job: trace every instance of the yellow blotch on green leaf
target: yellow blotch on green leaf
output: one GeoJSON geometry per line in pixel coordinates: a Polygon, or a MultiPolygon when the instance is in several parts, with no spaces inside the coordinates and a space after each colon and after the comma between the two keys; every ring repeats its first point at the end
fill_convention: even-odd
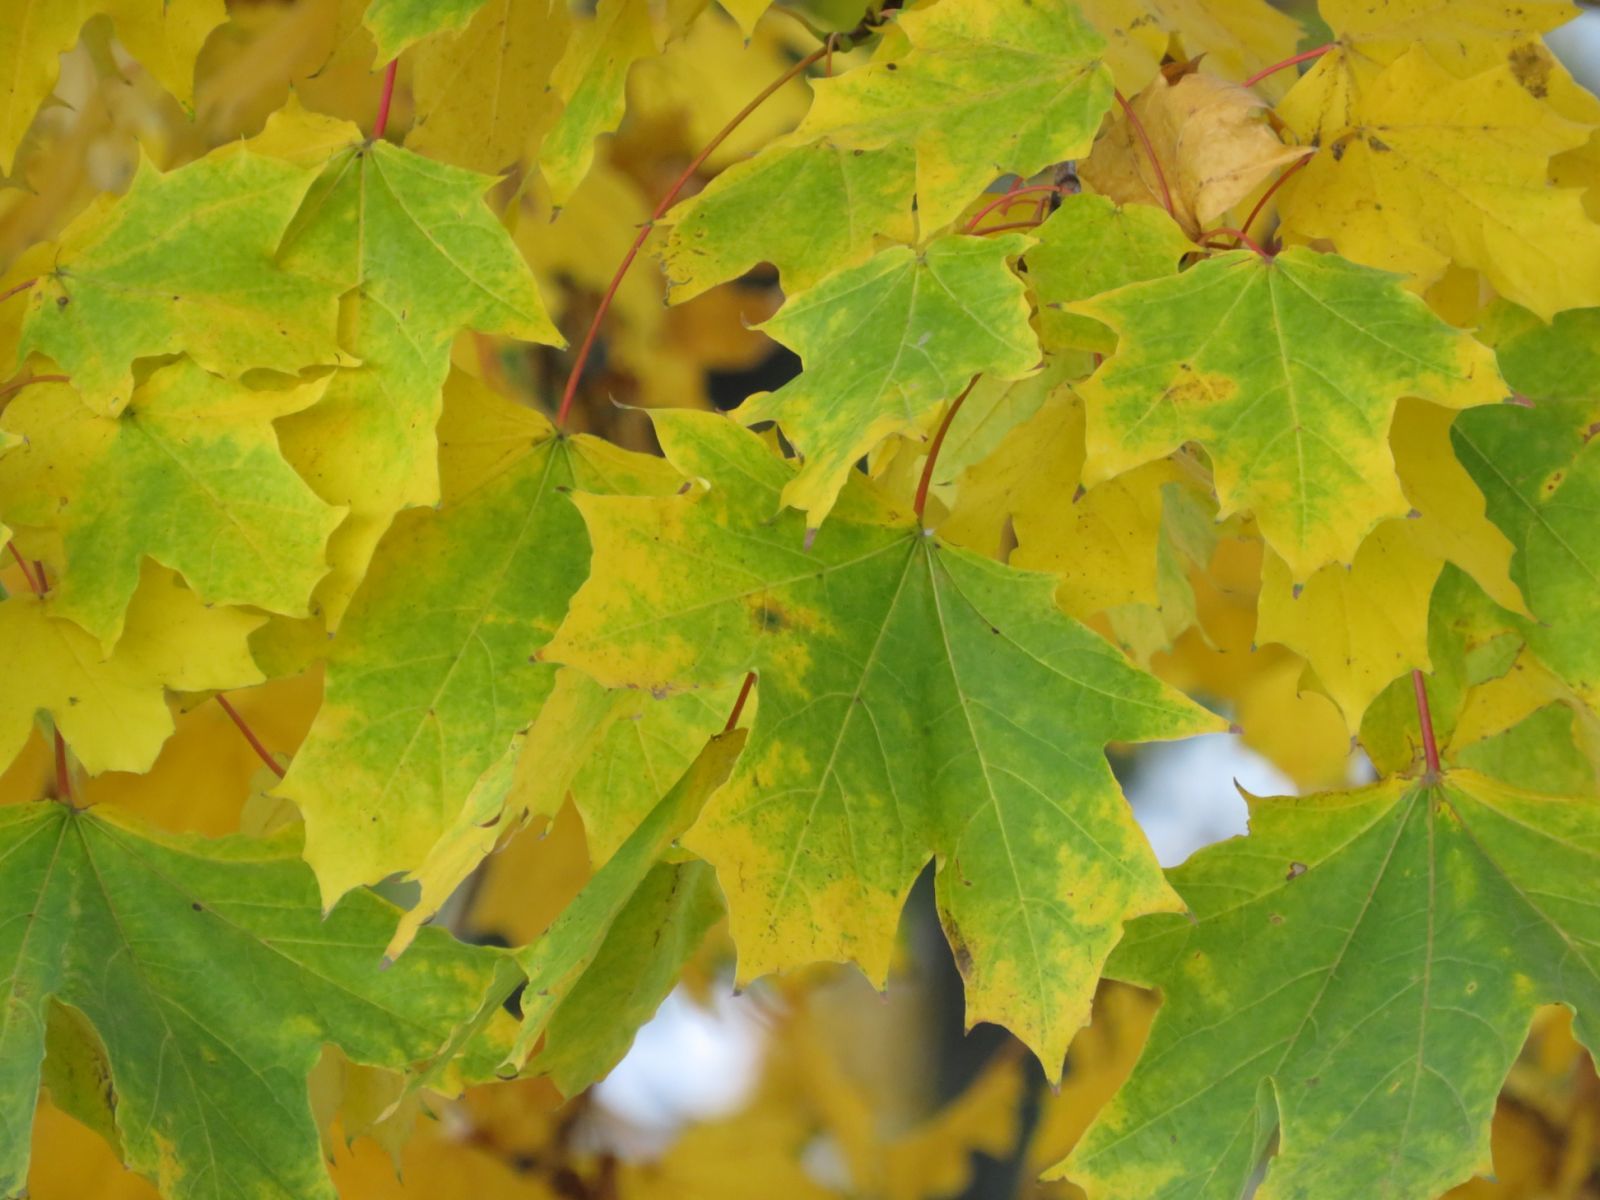
{"type": "Polygon", "coordinates": [[[206,604],[247,605],[293,616],[305,616],[312,590],[326,571],[323,547],[344,514],[320,501],[281,456],[272,421],[315,404],[327,386],[325,380],[277,391],[250,389],[181,361],[150,374],[118,417],[102,416],[82,404],[69,384],[34,385],[15,398],[0,419],[25,445],[0,456],[0,511],[23,525],[53,529],[61,538],[66,564],[51,604],[54,614],[74,620],[109,646],[116,641],[146,557],[178,571],[206,604]]]}

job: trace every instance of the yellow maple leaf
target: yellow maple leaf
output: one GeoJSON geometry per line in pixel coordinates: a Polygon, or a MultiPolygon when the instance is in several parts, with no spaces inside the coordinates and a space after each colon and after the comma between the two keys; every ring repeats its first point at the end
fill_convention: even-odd
{"type": "Polygon", "coordinates": [[[1330,239],[1342,254],[1370,265],[1411,274],[1424,286],[1439,278],[1451,262],[1481,270],[1501,294],[1548,318],[1562,309],[1600,304],[1600,230],[1585,213],[1580,191],[1548,186],[1550,158],[1586,144],[1591,130],[1545,103],[1505,62],[1464,79],[1455,77],[1418,45],[1366,80],[1346,70],[1340,52],[1326,55],[1290,92],[1277,112],[1302,140],[1318,150],[1285,189],[1279,207],[1285,234],[1302,239],[1330,239]]]}
{"type": "Polygon", "coordinates": [[[0,674],[9,684],[0,695],[0,764],[9,765],[27,742],[36,711],[48,711],[78,759],[92,775],[107,770],[148,771],[174,726],[163,690],[192,691],[243,686],[260,682],[262,677],[247,649],[246,638],[264,619],[241,610],[205,606],[168,571],[147,562],[118,643],[109,658],[102,656],[98,642],[75,624],[53,616],[49,600],[16,594],[0,602],[0,674]]]}
{"type": "Polygon", "coordinates": [[[1336,563],[1321,568],[1298,590],[1284,561],[1269,549],[1264,564],[1257,640],[1284,644],[1306,658],[1321,684],[1343,713],[1350,733],[1355,734],[1368,705],[1390,681],[1412,669],[1429,670],[1428,618],[1431,593],[1447,559],[1468,570],[1500,605],[1522,611],[1522,599],[1509,574],[1513,545],[1485,516],[1484,497],[1451,452],[1449,432],[1454,413],[1436,406],[1408,399],[1399,406],[1391,436],[1397,471],[1415,515],[1383,521],[1363,542],[1349,567],[1336,563]]]}

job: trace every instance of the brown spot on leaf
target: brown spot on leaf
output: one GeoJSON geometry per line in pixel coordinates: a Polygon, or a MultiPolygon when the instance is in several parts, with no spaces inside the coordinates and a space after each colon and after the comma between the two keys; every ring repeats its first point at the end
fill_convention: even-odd
{"type": "Polygon", "coordinates": [[[1298,861],[1293,861],[1290,865],[1285,877],[1285,879],[1291,881],[1296,879],[1305,874],[1308,869],[1306,864],[1298,861]]]}
{"type": "Polygon", "coordinates": [[[1535,43],[1528,43],[1512,48],[1508,55],[1508,62],[1512,73],[1520,85],[1536,99],[1542,99],[1547,96],[1551,65],[1550,57],[1543,47],[1535,43]]]}

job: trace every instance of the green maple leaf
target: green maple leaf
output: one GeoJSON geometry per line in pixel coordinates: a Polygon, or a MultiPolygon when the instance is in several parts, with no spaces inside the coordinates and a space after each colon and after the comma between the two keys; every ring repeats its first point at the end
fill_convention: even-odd
{"type": "Polygon", "coordinates": [[[52,267],[28,292],[17,357],[36,351],[47,355],[71,375],[75,387],[94,411],[115,415],[132,396],[134,360],[183,352],[213,374],[236,378],[254,367],[289,372],[342,361],[336,341],[338,288],[311,274],[288,269],[273,260],[277,245],[316,177],[310,171],[244,151],[217,153],[162,175],[143,160],[128,192],[117,203],[97,203],[67,228],[52,267]]]}
{"type": "Polygon", "coordinates": [[[991,180],[1010,171],[1028,177],[1047,166],[1087,154],[1113,97],[1112,75],[1102,61],[1106,43],[1069,0],[945,0],[939,4],[899,14],[897,23],[914,48],[899,60],[877,62],[830,80],[816,81],[814,106],[796,134],[806,140],[825,136],[841,147],[870,150],[901,146],[915,149],[918,215],[924,231],[945,227],[991,180]]]}
{"type": "Polygon", "coordinates": [[[829,274],[865,260],[884,241],[910,242],[916,239],[910,198],[914,191],[914,156],[907,147],[871,151],[851,150],[824,139],[813,143],[787,138],[721,173],[698,194],[676,207],[667,217],[672,227],[660,254],[672,304],[685,301],[766,261],[776,266],[785,290],[793,294],[813,286],[829,274]],[[819,222],[819,213],[838,214],[819,222]]]}
{"type": "Polygon", "coordinates": [[[277,793],[297,803],[306,818],[306,853],[329,905],[351,887],[377,881],[396,871],[414,871],[424,881],[423,898],[407,917],[414,925],[429,914],[494,844],[502,830],[483,827],[497,812],[509,775],[513,737],[530,725],[553,686],[555,667],[531,660],[554,632],[587,569],[589,548],[582,521],[567,495],[572,488],[670,490],[679,480],[661,461],[619,450],[589,437],[557,437],[545,419],[462,378],[452,385],[441,429],[442,506],[403,514],[384,539],[328,654],[326,700],[277,793]],[[479,781],[499,763],[502,775],[481,798],[491,811],[477,816],[468,801],[479,781]]]}
{"type": "Polygon", "coordinates": [[[760,673],[760,704],[748,748],[729,782],[713,798],[684,845],[713,864],[728,898],[741,980],[812,960],[854,960],[882,981],[906,890],[929,859],[937,856],[939,904],[968,986],[969,1019],[1000,1021],[1037,1049],[1052,1074],[1086,1013],[1101,964],[1127,917],[1173,905],[1100,751],[1107,740],[1170,738],[1217,727],[1215,721],[1056,609],[1053,577],[1020,572],[940,543],[853,486],[807,552],[798,515],[770,516],[793,470],[732,422],[708,414],[658,411],[656,429],[671,462],[710,488],[691,498],[577,497],[595,547],[593,569],[545,656],[574,665],[604,684],[666,690],[722,685],[753,669],[760,673]]]}
{"type": "Polygon", "coordinates": [[[1548,326],[1520,310],[1501,310],[1491,317],[1489,330],[1508,380],[1532,405],[1508,405],[1462,416],[1451,433],[1459,457],[1485,494],[1489,515],[1516,547],[1511,576],[1522,590],[1535,620],[1516,622],[1530,647],[1592,706],[1600,702],[1600,645],[1593,628],[1595,594],[1600,582],[1600,449],[1592,435],[1600,414],[1600,388],[1595,385],[1600,309],[1563,312],[1548,326]]]}
{"type": "Polygon", "coordinates": [[[645,816],[558,919],[539,939],[517,952],[517,960],[529,979],[522,998],[523,1024],[508,1061],[551,1076],[564,1095],[571,1096],[602,1076],[623,1056],[638,1027],[650,1017],[676,981],[684,963],[724,910],[711,869],[701,862],[674,864],[660,861],[678,837],[695,821],[707,799],[727,778],[746,741],[743,729],[718,735],[694,759],[677,782],[645,816]]]}
{"type": "Polygon", "coordinates": [[[282,391],[253,390],[222,380],[181,359],[135,388],[129,406],[117,417],[102,416],[82,405],[69,385],[36,385],[17,397],[4,411],[4,426],[25,439],[24,446],[0,457],[0,493],[18,500],[1,507],[23,525],[54,527],[62,538],[67,565],[53,599],[54,608],[110,645],[119,635],[146,556],[178,571],[201,599],[210,604],[249,605],[291,615],[305,615],[312,590],[326,571],[322,550],[343,515],[316,497],[280,454],[271,422],[316,402],[326,385],[323,381],[282,391]]]}
{"type": "Polygon", "coordinates": [[[1118,351],[1078,389],[1086,405],[1088,428],[1084,484],[1090,486],[1196,441],[1210,452],[1222,516],[1248,509],[1298,582],[1329,561],[1348,561],[1376,521],[1408,512],[1387,440],[1397,400],[1411,394],[1453,409],[1498,402],[1507,393],[1488,349],[1444,322],[1389,274],[1296,247],[1269,259],[1242,250],[1209,258],[1179,275],[1133,284],[1068,308],[1103,322],[1118,333],[1118,351]]]}
{"type": "Polygon", "coordinates": [[[1108,969],[1115,977],[1163,989],[1163,1008],[1133,1076],[1061,1168],[1096,1196],[1242,1196],[1275,1126],[1279,1144],[1258,1197],[1436,1196],[1489,1162],[1489,1124],[1497,1095],[1539,1004],[1561,1002],[1577,1010],[1579,1038],[1594,1046],[1593,1018],[1600,1009],[1600,921],[1591,898],[1600,828],[1593,800],[1534,795],[1461,770],[1436,782],[1393,779],[1359,791],[1252,802],[1251,835],[1204,851],[1171,875],[1195,917],[1156,917],[1133,927],[1108,969]]]}
{"type": "Polygon", "coordinates": [[[739,416],[748,423],[776,419],[805,461],[804,468],[784,490],[783,503],[806,510],[814,526],[827,514],[856,461],[892,433],[917,430],[931,411],[958,392],[978,373],[1002,380],[1022,378],[1039,366],[1040,356],[1022,284],[1007,264],[1030,244],[1026,237],[1014,234],[988,238],[955,236],[936,239],[918,252],[903,246],[883,250],[864,265],[839,272],[811,290],[793,297],[763,328],[771,336],[798,351],[806,371],[778,391],[753,397],[740,408],[739,416]]]}
{"type": "Polygon", "coordinates": [[[338,1045],[355,1061],[400,1068],[432,1057],[476,1006],[501,956],[429,930],[406,961],[381,970],[380,953],[394,920],[394,909],[370,894],[359,894],[325,919],[292,831],[271,838],[233,837],[216,840],[155,833],[104,807],[92,813],[45,802],[0,807],[0,890],[9,919],[0,930],[7,1020],[0,1030],[1,1190],[14,1195],[26,1179],[31,1119],[40,1084],[47,1015],[58,1006],[80,1013],[102,1062],[104,1126],[114,1125],[123,1158],[176,1200],[331,1197],[305,1081],[326,1042],[338,1045]]]}
{"type": "Polygon", "coordinates": [[[322,146],[332,149],[301,210],[284,237],[280,258],[292,268],[325,281],[345,295],[345,346],[361,360],[361,367],[335,374],[321,403],[280,427],[287,455],[323,500],[352,510],[330,553],[335,571],[322,597],[331,617],[338,617],[395,511],[437,501],[439,489],[435,432],[452,341],[463,328],[559,345],[528,267],[482,198],[492,178],[436,162],[385,142],[367,143],[355,126],[292,108],[274,119],[263,136],[278,152],[313,158],[322,146]]]}

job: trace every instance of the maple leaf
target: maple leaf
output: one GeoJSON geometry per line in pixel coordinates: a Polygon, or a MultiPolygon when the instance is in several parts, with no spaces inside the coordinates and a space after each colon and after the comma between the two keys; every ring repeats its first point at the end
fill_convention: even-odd
{"type": "Polygon", "coordinates": [[[177,571],[206,604],[249,605],[280,613],[304,616],[313,587],[326,571],[322,548],[343,515],[317,498],[281,456],[271,422],[317,402],[326,380],[281,391],[252,390],[218,378],[181,359],[137,386],[121,416],[106,417],[82,405],[70,385],[37,384],[11,402],[3,416],[4,427],[25,440],[22,448],[0,456],[0,509],[25,525],[53,528],[61,537],[67,567],[51,602],[54,614],[76,621],[108,646],[117,639],[146,555],[177,571]]]}
{"type": "Polygon", "coordinates": [[[119,40],[147,72],[186,106],[191,101],[196,58],[210,33],[228,18],[224,0],[17,0],[8,6],[7,18],[0,30],[0,126],[0,174],[10,175],[16,151],[40,106],[57,82],[59,56],[73,48],[86,21],[100,12],[110,16],[119,40]]]}
{"type": "Polygon", "coordinates": [[[1453,414],[1436,406],[1404,400],[1396,413],[1391,439],[1398,474],[1413,509],[1406,517],[1384,520],[1362,543],[1350,565],[1328,564],[1296,589],[1281,558],[1269,552],[1264,563],[1257,636],[1261,642],[1280,642],[1304,656],[1355,733],[1368,704],[1392,679],[1413,669],[1429,670],[1428,623],[1430,596],[1447,560],[1466,568],[1505,608],[1522,609],[1521,596],[1508,574],[1512,545],[1486,518],[1483,495],[1451,451],[1450,431],[1453,414]]]}
{"type": "Polygon", "coordinates": [[[491,848],[502,832],[493,826],[511,776],[513,736],[531,724],[554,683],[554,666],[530,660],[556,629],[588,566],[588,540],[567,493],[572,488],[670,490],[679,480],[661,461],[612,448],[592,438],[557,438],[546,420],[459,376],[450,388],[441,431],[442,506],[403,514],[383,541],[329,652],[325,703],[277,792],[299,806],[306,819],[306,854],[329,906],[353,886],[410,870],[423,882],[422,898],[407,916],[407,930],[419,925],[491,848]],[[473,789],[497,762],[504,773],[472,803],[473,789]]]}
{"type": "Polygon", "coordinates": [[[1027,237],[1011,234],[987,238],[956,236],[935,239],[917,252],[903,245],[884,250],[863,265],[834,274],[813,289],[793,297],[762,329],[800,354],[807,370],[778,391],[753,397],[738,410],[746,424],[776,419],[806,464],[784,491],[782,503],[804,509],[815,526],[826,516],[855,461],[890,434],[918,428],[928,414],[980,373],[1003,380],[1021,378],[1037,368],[1040,357],[1022,284],[1006,263],[1030,245],[1027,237]]]}
{"type": "Polygon", "coordinates": [[[1363,82],[1344,74],[1337,56],[1328,55],[1300,80],[1278,108],[1279,115],[1302,140],[1318,147],[1307,166],[1282,190],[1279,209],[1284,232],[1299,238],[1329,238],[1342,254],[1366,264],[1413,274],[1424,284],[1436,281],[1451,262],[1482,271],[1500,293],[1549,319],[1558,310],[1600,303],[1600,232],[1585,214],[1579,189],[1551,187],[1547,178],[1551,157],[1585,144],[1591,131],[1537,98],[1505,62],[1459,80],[1418,46],[1363,82]]]}
{"type": "Polygon", "coordinates": [[[315,178],[313,173],[247,151],[211,155],[162,175],[142,159],[127,195],[119,203],[94,205],[67,228],[51,267],[28,292],[17,357],[36,351],[47,355],[68,372],[85,402],[96,411],[114,416],[129,402],[137,359],[183,352],[213,374],[236,377],[255,367],[287,372],[343,361],[335,341],[338,291],[324,281],[273,262],[272,254],[315,178]],[[174,222],[174,212],[189,214],[186,221],[174,222]]]}
{"type": "Polygon", "coordinates": [[[523,1023],[508,1063],[551,1076],[564,1095],[573,1095],[606,1073],[624,1054],[637,1028],[652,1015],[708,929],[722,914],[722,901],[709,868],[704,863],[670,864],[660,861],[673,842],[695,821],[707,799],[727,778],[746,742],[745,731],[737,730],[713,738],[544,935],[516,954],[528,980],[522,999],[523,1023]]]}
{"type": "Polygon", "coordinates": [[[914,242],[915,224],[909,199],[914,192],[914,156],[909,148],[896,146],[870,151],[848,149],[825,138],[814,142],[792,137],[772,143],[759,154],[722,172],[699,193],[668,212],[671,229],[659,255],[669,283],[669,303],[681,303],[766,261],[776,266],[785,290],[793,294],[811,288],[829,274],[865,261],[885,241],[914,242]],[[843,213],[846,218],[817,225],[812,218],[818,212],[843,213]]]}
{"type": "Polygon", "coordinates": [[[896,60],[876,62],[830,80],[816,81],[813,108],[796,133],[802,139],[826,138],[840,147],[869,150],[901,146],[915,149],[918,217],[925,232],[945,227],[993,179],[1010,171],[1024,176],[1088,152],[1112,96],[1112,76],[1101,60],[1106,44],[1069,0],[945,0],[940,4],[900,14],[896,26],[911,41],[911,52],[896,60]]]}
{"type": "Polygon", "coordinates": [[[1298,582],[1330,561],[1347,561],[1375,521],[1407,512],[1386,440],[1398,398],[1413,394],[1455,409],[1496,402],[1506,393],[1488,349],[1441,321],[1391,275],[1295,247],[1270,260],[1243,250],[1212,257],[1175,277],[1137,283],[1069,307],[1111,326],[1119,335],[1118,351],[1079,390],[1088,411],[1086,485],[1101,481],[1195,440],[1210,451],[1222,516],[1247,508],[1298,582]]]}
{"type": "Polygon", "coordinates": [[[707,0],[682,0],[659,15],[650,0],[598,0],[590,19],[576,23],[565,52],[550,76],[550,86],[565,103],[541,148],[538,162],[556,204],[564,204],[593,164],[595,138],[618,127],[626,107],[626,81],[633,63],[658,52],[671,40],[682,36],[704,7],[707,0]]]}
{"type": "Polygon", "coordinates": [[[1099,751],[1107,740],[1175,737],[1215,727],[1215,720],[1126,663],[1114,649],[1055,610],[1051,577],[1015,571],[941,543],[886,511],[860,488],[849,489],[809,553],[801,549],[803,522],[794,514],[769,517],[793,472],[754,436],[715,415],[660,411],[655,427],[670,460],[687,476],[711,481],[694,499],[576,498],[595,546],[594,567],[545,657],[575,665],[605,685],[669,690],[723,684],[752,668],[761,674],[761,702],[746,755],[685,840],[686,846],[713,863],[728,898],[741,980],[816,959],[855,959],[873,979],[883,979],[905,891],[930,856],[940,859],[939,902],[968,987],[969,1020],[1000,1020],[1029,1042],[1054,1074],[1070,1035],[1084,1020],[1099,964],[1127,916],[1170,904],[1099,751]],[[908,694],[921,698],[927,717],[903,703],[908,694]]]}
{"type": "Polygon", "coordinates": [[[329,546],[332,573],[317,597],[332,623],[341,615],[376,545],[397,510],[438,500],[439,490],[435,432],[452,341],[463,327],[554,345],[562,343],[543,307],[532,277],[511,239],[482,200],[490,178],[430,160],[385,142],[367,143],[355,126],[292,108],[275,117],[259,141],[271,152],[294,155],[323,167],[301,210],[284,236],[280,259],[345,294],[344,340],[362,366],[335,374],[320,404],[279,426],[286,455],[324,501],[351,509],[351,516],[329,546]]]}
{"type": "Polygon", "coordinates": [[[1193,621],[1193,601],[1170,547],[1173,515],[1183,504],[1176,493],[1196,488],[1193,476],[1172,460],[1158,460],[1079,492],[1063,503],[1080,477],[1085,453],[1083,408],[1066,388],[1042,404],[1038,413],[1012,431],[992,455],[965,473],[950,518],[939,527],[940,534],[981,553],[999,557],[1008,524],[1017,544],[1005,560],[1022,569],[1052,572],[1058,579],[1057,604],[1080,622],[1105,612],[1116,641],[1142,662],[1193,621]]]}
{"type": "Polygon", "coordinates": [[[1600,1008],[1595,912],[1587,900],[1600,831],[1592,801],[1523,793],[1467,771],[1453,771],[1438,781],[1393,779],[1356,792],[1251,801],[1251,835],[1204,851],[1171,875],[1195,918],[1154,917],[1133,928],[1108,969],[1114,977],[1161,988],[1165,999],[1140,1065],[1061,1169],[1097,1195],[1231,1195],[1243,1190],[1275,1125],[1280,1144],[1259,1196],[1435,1195],[1489,1161],[1488,1124],[1496,1096],[1539,1003],[1565,1002],[1578,1012],[1581,1032],[1600,1008]]]}
{"type": "Polygon", "coordinates": [[[322,1164],[305,1081],[325,1042],[337,1043],[358,1060],[400,1067],[429,1058],[471,1012],[499,957],[494,951],[462,946],[432,930],[403,964],[380,971],[378,955],[394,910],[371,894],[355,897],[325,919],[292,831],[267,839],[238,837],[216,840],[155,833],[106,808],[84,813],[61,804],[44,802],[0,807],[0,885],[11,919],[0,937],[10,1020],[4,1034],[4,1139],[0,1146],[0,1188],[15,1193],[26,1176],[31,1118],[39,1087],[47,1011],[54,1003],[80,1015],[99,1061],[81,1064],[116,1082],[107,1117],[128,1163],[178,1200],[242,1196],[334,1197],[322,1164]]]}
{"type": "Polygon", "coordinates": [[[1116,346],[1116,338],[1101,323],[1067,310],[1066,306],[1131,283],[1177,274],[1179,259],[1196,248],[1164,211],[1141,204],[1121,206],[1104,197],[1084,193],[1068,196],[1033,234],[1038,243],[1027,254],[1027,280],[1037,302],[1041,344],[1049,351],[1078,348],[1108,355],[1116,346]]]}
{"type": "Polygon", "coordinates": [[[413,52],[413,105],[418,114],[405,140],[408,149],[467,169],[492,172],[506,169],[534,149],[559,112],[547,83],[566,46],[571,24],[566,0],[525,3],[520,0],[486,0],[463,30],[426,41],[413,52]]]}
{"type": "MultiPolygon", "coordinates": [[[[660,697],[635,689],[604,689],[576,670],[562,670],[519,754],[506,803],[517,810],[553,817],[569,795],[581,816],[589,861],[598,865],[609,860],[689,766],[709,738],[722,730],[740,691],[739,684],[660,697]]],[[[747,717],[755,710],[752,700],[743,708],[747,717]]]]}
{"type": "MultiPolygon", "coordinates": [[[[1125,93],[1138,92],[1156,77],[1176,39],[1190,61],[1203,58],[1226,76],[1240,79],[1293,55],[1302,31],[1296,20],[1262,0],[1110,0],[1098,0],[1085,6],[1085,16],[1107,40],[1105,59],[1125,93]]],[[[1263,86],[1270,93],[1278,84],[1270,77],[1263,86]]]]}
{"type": "Polygon", "coordinates": [[[1304,147],[1284,146],[1265,118],[1264,102],[1245,89],[1202,73],[1187,73],[1171,81],[1160,75],[1130,102],[1143,134],[1136,133],[1126,114],[1120,114],[1079,169],[1085,184],[1118,203],[1165,204],[1170,197],[1174,218],[1191,239],[1214,227],[1220,217],[1246,198],[1269,175],[1312,152],[1304,147]]]}
{"type": "Polygon", "coordinates": [[[1592,633],[1595,586],[1600,577],[1600,542],[1594,515],[1600,507],[1600,449],[1592,436],[1600,414],[1600,393],[1594,385],[1596,312],[1564,313],[1550,326],[1530,322],[1519,329],[1516,313],[1503,315],[1493,335],[1503,369],[1518,392],[1533,399],[1532,407],[1507,405],[1476,415],[1453,432],[1457,455],[1485,494],[1489,515],[1516,547],[1510,570],[1534,619],[1516,623],[1531,649],[1592,706],[1600,702],[1600,645],[1592,633]]]}
{"type": "Polygon", "coordinates": [[[245,642],[264,619],[235,609],[206,607],[168,572],[148,564],[114,651],[107,657],[96,640],[74,623],[54,616],[51,601],[17,594],[0,601],[0,669],[9,683],[0,697],[0,771],[9,766],[26,742],[36,711],[48,712],[80,761],[91,774],[108,770],[147,771],[174,727],[163,690],[194,691],[240,687],[262,680],[245,642]]]}

